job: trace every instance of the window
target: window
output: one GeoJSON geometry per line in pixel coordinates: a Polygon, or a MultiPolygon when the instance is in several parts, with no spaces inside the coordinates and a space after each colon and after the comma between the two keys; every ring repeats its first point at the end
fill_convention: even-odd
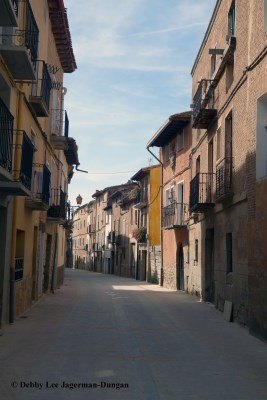
{"type": "Polygon", "coordinates": [[[235,1],[233,1],[228,14],[228,34],[231,36],[235,36],[236,31],[235,20],[235,1]]]}
{"type": "Polygon", "coordinates": [[[231,273],[233,271],[232,264],[232,233],[227,233],[226,236],[226,259],[227,269],[226,271],[227,273],[231,273]]]}
{"type": "Polygon", "coordinates": [[[184,147],[184,131],[182,131],[182,132],[178,134],[177,139],[177,151],[179,151],[183,149],[184,147]]]}
{"type": "Polygon", "coordinates": [[[216,160],[219,160],[221,157],[221,129],[220,127],[217,131],[217,149],[216,160]]]}
{"type": "Polygon", "coordinates": [[[196,174],[199,174],[200,172],[200,156],[198,156],[196,160],[196,174]]]}
{"type": "Polygon", "coordinates": [[[198,263],[198,258],[199,256],[198,251],[199,253],[198,239],[195,239],[195,263],[198,263]]]}
{"type": "Polygon", "coordinates": [[[231,58],[233,59],[229,61],[226,66],[226,93],[229,90],[234,80],[234,58],[231,58]]]}
{"type": "Polygon", "coordinates": [[[210,63],[211,62],[210,74],[210,78],[212,78],[216,68],[216,54],[212,54],[211,59],[210,63]]]}
{"type": "Polygon", "coordinates": [[[169,162],[168,161],[170,157],[170,145],[166,145],[168,146],[165,146],[164,150],[165,158],[165,162],[169,162]]]}

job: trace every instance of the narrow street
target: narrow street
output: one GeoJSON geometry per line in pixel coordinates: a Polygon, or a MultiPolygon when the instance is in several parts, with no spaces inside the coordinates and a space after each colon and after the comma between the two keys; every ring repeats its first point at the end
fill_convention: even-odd
{"type": "Polygon", "coordinates": [[[0,353],[1,379],[0,398],[4,400],[59,399],[144,400],[267,400],[266,366],[267,362],[267,349],[264,343],[251,336],[240,326],[226,322],[221,314],[212,305],[200,303],[197,298],[183,293],[170,291],[160,287],[128,279],[77,270],[67,270],[64,285],[54,294],[48,294],[12,326],[7,327],[0,338],[0,353]],[[107,385],[113,383],[122,383],[120,390],[107,385]],[[67,386],[72,383],[81,386],[71,389],[67,386]]]}

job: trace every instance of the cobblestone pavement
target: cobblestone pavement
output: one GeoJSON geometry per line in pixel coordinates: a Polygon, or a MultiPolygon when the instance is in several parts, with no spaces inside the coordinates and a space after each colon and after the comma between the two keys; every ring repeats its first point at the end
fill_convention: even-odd
{"type": "Polygon", "coordinates": [[[267,400],[267,345],[248,334],[247,330],[237,325],[226,322],[218,311],[211,305],[200,303],[196,297],[128,279],[77,270],[67,270],[64,286],[53,294],[46,295],[13,325],[5,328],[0,339],[0,400],[35,400],[60,399],[127,400],[267,400]],[[70,389],[71,384],[81,386],[70,389]]]}

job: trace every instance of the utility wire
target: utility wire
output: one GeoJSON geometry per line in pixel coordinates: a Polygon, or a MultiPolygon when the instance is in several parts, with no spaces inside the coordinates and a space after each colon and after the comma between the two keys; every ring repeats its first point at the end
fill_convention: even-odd
{"type": "Polygon", "coordinates": [[[131,170],[133,171],[128,171],[112,172],[88,172],[89,175],[107,175],[120,174],[124,174],[136,172],[136,170],[131,170]]]}

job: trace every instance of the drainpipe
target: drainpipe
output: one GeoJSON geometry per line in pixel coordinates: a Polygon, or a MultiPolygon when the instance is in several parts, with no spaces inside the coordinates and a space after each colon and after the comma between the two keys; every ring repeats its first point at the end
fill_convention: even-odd
{"type": "MultiPolygon", "coordinates": [[[[9,320],[10,324],[14,324],[15,306],[15,268],[16,246],[16,233],[18,210],[18,200],[17,196],[14,196],[13,203],[13,208],[12,231],[11,245],[10,262],[10,284],[9,307],[9,320]]],[[[14,168],[15,173],[19,174],[21,163],[21,154],[20,149],[22,145],[23,139],[23,135],[18,133],[15,138],[14,168]]],[[[23,92],[19,91],[17,110],[17,130],[20,131],[22,127],[22,106],[24,94],[23,92]]]]}
{"type": "Polygon", "coordinates": [[[161,200],[160,205],[161,203],[160,210],[160,237],[161,255],[161,273],[160,286],[163,286],[163,278],[164,280],[163,271],[163,250],[162,246],[163,240],[163,233],[161,227],[162,212],[163,196],[163,164],[159,158],[150,150],[149,146],[148,145],[147,150],[160,164],[161,166],[161,200]]]}

